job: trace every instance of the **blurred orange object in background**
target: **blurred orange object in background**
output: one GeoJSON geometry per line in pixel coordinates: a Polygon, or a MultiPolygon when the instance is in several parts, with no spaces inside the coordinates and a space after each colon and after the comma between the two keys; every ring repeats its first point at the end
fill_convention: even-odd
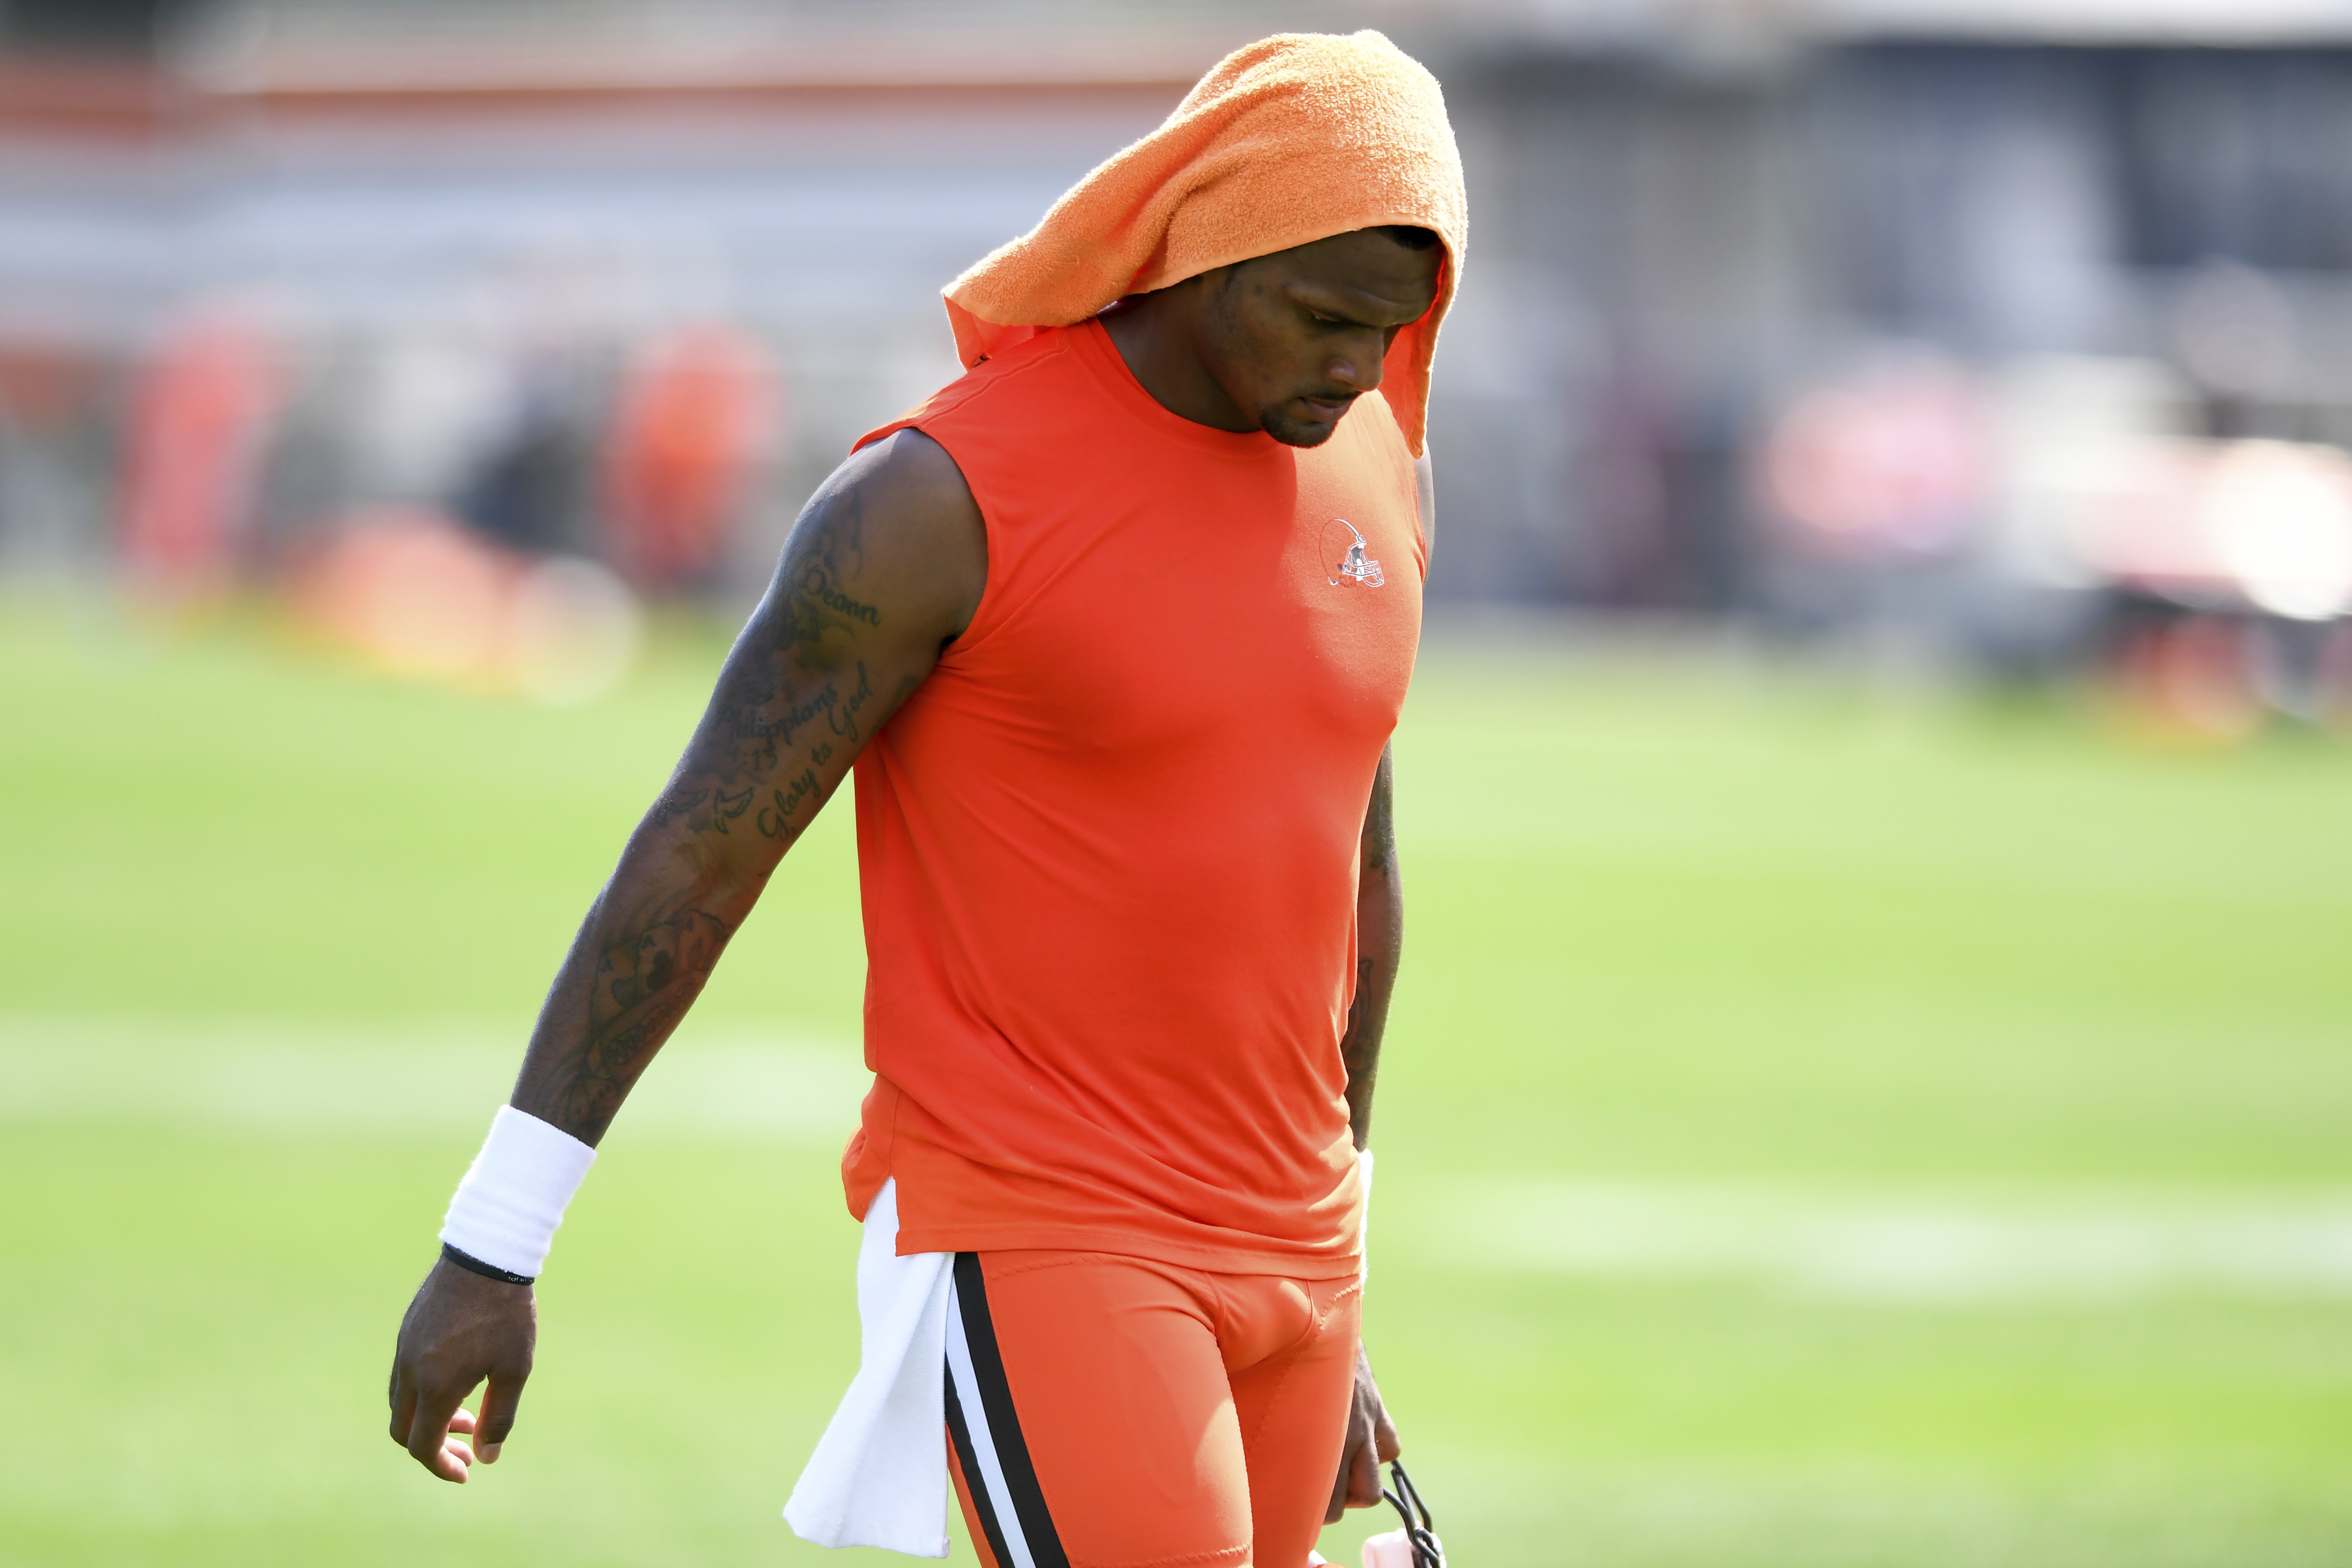
{"type": "Polygon", "coordinates": [[[485,667],[496,653],[501,605],[520,569],[519,559],[486,544],[438,512],[420,508],[383,508],[349,520],[342,532],[299,576],[295,601],[305,622],[394,673],[431,678],[458,678],[485,667]]]}
{"type": "Polygon", "coordinates": [[[222,584],[231,576],[249,511],[248,501],[257,462],[284,390],[274,346],[257,324],[229,310],[206,310],[192,315],[169,331],[138,376],[129,422],[121,503],[121,544],[129,580],[148,592],[172,596],[222,584]]]}
{"type": "Polygon", "coordinates": [[[730,323],[706,322],[679,329],[648,343],[628,367],[608,440],[604,482],[613,558],[639,583],[677,585],[706,577],[717,564],[762,459],[772,447],[783,411],[782,392],[770,357],[755,337],[730,323]]]}
{"type": "Polygon", "coordinates": [[[298,616],[312,631],[392,674],[524,695],[556,705],[586,700],[610,689],[633,665],[642,637],[642,613],[634,595],[604,566],[575,557],[534,558],[499,549],[441,513],[424,508],[385,506],[343,519],[331,542],[293,574],[292,599],[298,616]]]}

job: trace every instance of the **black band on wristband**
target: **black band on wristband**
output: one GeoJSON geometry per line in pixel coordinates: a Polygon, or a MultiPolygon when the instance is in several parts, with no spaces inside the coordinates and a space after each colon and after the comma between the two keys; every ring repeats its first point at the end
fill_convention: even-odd
{"type": "Polygon", "coordinates": [[[473,1257],[445,1242],[441,1246],[441,1257],[458,1267],[485,1277],[507,1283],[529,1287],[534,1283],[535,1277],[522,1275],[500,1268],[473,1257]]]}

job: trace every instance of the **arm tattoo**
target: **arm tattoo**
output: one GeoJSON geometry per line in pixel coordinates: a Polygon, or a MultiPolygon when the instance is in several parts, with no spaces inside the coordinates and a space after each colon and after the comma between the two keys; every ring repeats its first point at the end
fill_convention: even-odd
{"type": "Polygon", "coordinates": [[[527,1063],[517,1102],[591,1142],[602,1134],[644,1068],[699,994],[733,931],[739,908],[743,856],[717,841],[751,834],[788,847],[822,805],[826,786],[818,770],[863,740],[876,715],[874,684],[855,639],[883,624],[883,611],[851,591],[864,565],[862,498],[852,485],[821,498],[797,530],[774,585],[730,656],[704,719],[646,823],[659,834],[650,865],[635,847],[593,910],[549,1005],[565,1017],[553,1037],[568,1043],[527,1063]]]}
{"type": "Polygon", "coordinates": [[[731,794],[723,790],[715,792],[711,824],[720,835],[728,832],[727,823],[740,817],[749,807],[754,792],[749,785],[731,794]]]}
{"type": "Polygon", "coordinates": [[[600,899],[583,940],[602,940],[593,956],[576,951],[568,972],[587,962],[583,1037],[577,1046],[543,1064],[528,1061],[516,1099],[552,1123],[593,1143],[603,1133],[643,1068],[698,994],[734,930],[727,921],[698,906],[696,898],[674,898],[608,924],[603,920],[607,900],[600,899]]]}
{"type": "Polygon", "coordinates": [[[873,695],[863,664],[847,651],[850,637],[882,625],[881,610],[847,591],[864,567],[863,497],[854,486],[825,499],[809,519],[808,537],[794,541],[764,605],[732,658],[690,762],[729,784],[761,784],[783,767],[785,752],[806,733],[815,738],[811,750],[829,743],[822,737],[857,735],[856,714],[873,695]]]}
{"type": "MultiPolygon", "coordinates": [[[[731,652],[705,716],[651,818],[657,828],[681,823],[691,837],[751,831],[789,847],[824,801],[817,770],[833,760],[844,743],[861,744],[870,728],[875,690],[866,662],[856,655],[854,637],[884,625],[883,610],[850,591],[864,568],[864,498],[854,485],[821,496],[797,531],[769,595],[731,652]]],[[[894,710],[912,682],[903,682],[888,706],[894,710]]]]}
{"type": "Polygon", "coordinates": [[[681,787],[672,787],[656,803],[652,815],[655,825],[666,827],[672,820],[688,815],[710,795],[708,790],[690,790],[681,787]]]}
{"type": "Polygon", "coordinates": [[[727,658],[709,703],[677,766],[590,912],[543,1010],[512,1103],[592,1143],[600,1138],[637,1078],[695,1000],[781,856],[810,824],[853,757],[922,679],[898,667],[898,619],[919,620],[922,594],[888,607],[862,596],[889,574],[888,556],[877,554],[871,574],[866,541],[866,508],[899,506],[904,490],[862,485],[854,473],[824,488],[797,521],[773,583],[727,658]]]}

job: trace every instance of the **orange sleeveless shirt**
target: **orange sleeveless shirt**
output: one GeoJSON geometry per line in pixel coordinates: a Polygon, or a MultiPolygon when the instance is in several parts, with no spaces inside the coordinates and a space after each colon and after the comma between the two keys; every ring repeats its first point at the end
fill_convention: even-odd
{"type": "Polygon", "coordinates": [[[1360,838],[1377,762],[1401,712],[1417,647],[1425,557],[1412,457],[1382,396],[1361,395],[1323,447],[1301,449],[1183,420],[1143,391],[1098,322],[1044,333],[978,368],[858,445],[914,426],[954,457],[984,517],[989,552],[986,588],[972,622],[856,763],[856,824],[869,969],[865,1010],[866,1063],[877,1076],[843,1163],[848,1205],[860,1218],[886,1177],[897,1176],[900,1253],[1025,1248],[1108,1251],[1217,1270],[1330,1279],[1356,1268],[1360,1204],[1339,1042],[1354,985],[1360,838]]]}

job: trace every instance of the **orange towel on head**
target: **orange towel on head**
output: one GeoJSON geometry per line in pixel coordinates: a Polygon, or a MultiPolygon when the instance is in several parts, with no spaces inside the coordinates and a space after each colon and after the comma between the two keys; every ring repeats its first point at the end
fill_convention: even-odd
{"type": "Polygon", "coordinates": [[[1468,217],[1460,160],[1436,79],[1377,31],[1349,35],[1279,34],[1234,52],[1204,77],[1158,130],[1104,163],[1063,196],[1034,230],[977,262],[944,291],[960,356],[969,368],[1045,329],[1083,321],[1123,296],[1162,289],[1213,268],[1360,228],[1393,224],[1423,226],[1440,235],[1447,254],[1432,310],[1397,335],[1384,362],[1383,390],[1413,454],[1423,452],[1430,367],[1439,324],[1454,295],[1463,262],[1468,217]]]}

